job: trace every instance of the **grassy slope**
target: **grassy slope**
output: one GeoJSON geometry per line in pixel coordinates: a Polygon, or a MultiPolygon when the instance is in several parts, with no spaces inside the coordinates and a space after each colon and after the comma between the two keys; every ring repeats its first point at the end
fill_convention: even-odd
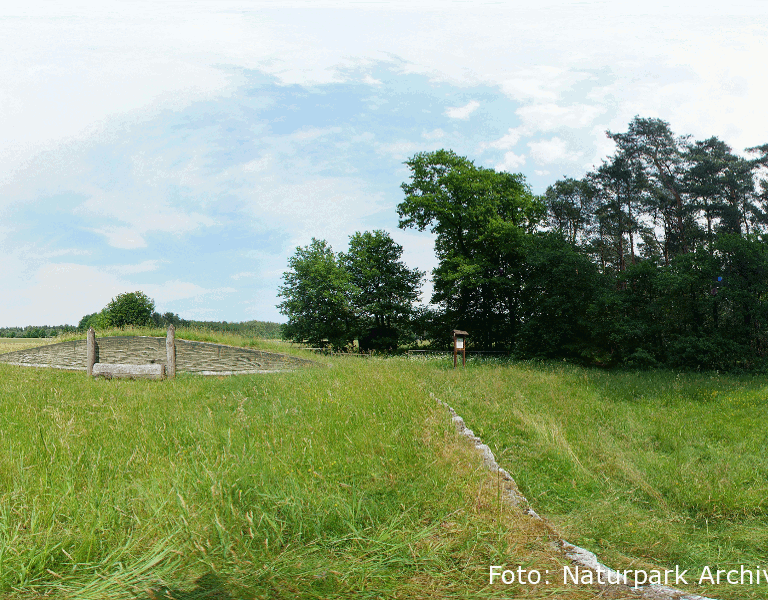
{"type": "MultiPolygon", "coordinates": [[[[704,565],[724,569],[768,565],[768,431],[765,427],[768,388],[763,378],[662,372],[642,373],[606,373],[567,366],[501,365],[471,366],[459,379],[433,379],[430,387],[448,397],[470,426],[482,435],[537,510],[548,516],[568,540],[593,550],[610,565],[623,568],[648,568],[680,565],[698,575],[704,565]]],[[[721,586],[691,589],[720,598],[764,598],[766,586],[721,586]]]]}
{"type": "MultiPolygon", "coordinates": [[[[334,367],[279,374],[205,378],[184,374],[168,382],[87,380],[81,373],[0,365],[0,589],[2,597],[143,598],[177,597],[192,598],[468,597],[593,598],[596,592],[588,588],[487,586],[489,563],[556,569],[561,558],[549,548],[549,531],[499,502],[499,487],[428,395],[433,381],[461,381],[450,369],[430,363],[329,358],[334,367]]],[[[233,337],[210,339],[232,344],[233,337]]]]}

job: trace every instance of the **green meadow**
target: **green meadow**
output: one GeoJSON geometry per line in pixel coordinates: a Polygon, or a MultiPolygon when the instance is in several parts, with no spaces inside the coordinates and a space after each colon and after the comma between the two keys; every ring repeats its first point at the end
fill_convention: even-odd
{"type": "MultiPolygon", "coordinates": [[[[605,564],[617,569],[689,568],[688,582],[696,584],[705,565],[712,570],[768,569],[768,430],[765,425],[768,408],[768,384],[764,377],[662,371],[632,372],[587,370],[564,364],[492,364],[488,362],[468,368],[459,380],[433,380],[430,389],[446,398],[493,450],[500,464],[510,471],[527,499],[567,540],[595,552],[605,564]]],[[[722,574],[722,585],[688,586],[695,593],[721,598],[765,598],[768,594],[768,582],[761,578],[761,585],[730,585],[722,574]]]]}
{"type": "Polygon", "coordinates": [[[509,598],[595,598],[598,592],[588,586],[488,586],[489,564],[557,569],[565,561],[551,546],[552,531],[501,502],[501,482],[487,471],[467,441],[457,435],[446,412],[429,394],[433,378],[461,381],[446,363],[411,363],[401,360],[322,357],[320,366],[295,372],[208,378],[184,374],[167,381],[88,380],[83,373],[0,365],[0,596],[12,598],[217,598],[509,598]]]}
{"type": "MultiPolygon", "coordinates": [[[[0,365],[0,596],[14,598],[354,598],[598,598],[597,587],[564,585],[559,575],[548,585],[488,585],[490,564],[560,572],[567,562],[550,544],[559,536],[595,552],[608,566],[625,569],[686,568],[697,575],[701,568],[768,567],[768,456],[764,424],[766,387],[761,378],[663,372],[602,372],[567,365],[470,360],[466,369],[453,370],[449,358],[371,358],[312,356],[284,344],[180,330],[178,336],[286,351],[317,359],[319,366],[294,372],[226,377],[179,376],[167,381],[88,380],[83,373],[0,365]],[[446,411],[434,399],[446,400],[489,445],[548,527],[502,502],[502,482],[487,471],[467,441],[456,434],[446,411]]],[[[696,586],[691,591],[724,599],[765,597],[768,586],[696,586]]]]}

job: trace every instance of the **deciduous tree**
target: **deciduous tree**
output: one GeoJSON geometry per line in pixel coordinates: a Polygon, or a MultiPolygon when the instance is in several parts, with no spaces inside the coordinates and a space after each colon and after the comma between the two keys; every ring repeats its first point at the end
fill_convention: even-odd
{"type": "Polygon", "coordinates": [[[521,282],[519,269],[524,237],[532,232],[544,213],[544,206],[530,191],[523,176],[475,166],[473,162],[448,150],[439,150],[434,152],[420,153],[405,162],[411,172],[410,181],[401,184],[406,198],[398,207],[401,228],[428,229],[436,235],[435,250],[440,265],[433,271],[434,292],[432,302],[440,306],[446,318],[446,337],[450,327],[472,331],[472,341],[480,347],[510,347],[519,323],[519,301],[521,282]]]}
{"type": "Polygon", "coordinates": [[[323,347],[329,345],[338,348],[347,346],[354,338],[354,315],[350,301],[351,285],[348,273],[325,240],[313,239],[308,246],[297,248],[295,254],[289,258],[289,270],[283,274],[283,284],[279,289],[279,296],[285,299],[278,305],[280,312],[288,317],[288,321],[283,327],[284,338],[299,342],[306,342],[314,346],[323,347]]]}
{"type": "Polygon", "coordinates": [[[361,349],[383,349],[396,348],[412,314],[414,304],[418,298],[423,273],[417,269],[409,269],[401,260],[403,248],[393,240],[386,231],[378,230],[372,232],[356,233],[350,237],[348,252],[340,255],[340,261],[349,274],[351,286],[351,301],[358,318],[358,337],[361,349]]]}
{"type": "Polygon", "coordinates": [[[124,293],[117,296],[110,301],[104,310],[105,318],[107,326],[117,327],[134,326],[146,326],[152,324],[152,316],[155,306],[154,300],[150,299],[147,295],[140,291],[124,293]]]}

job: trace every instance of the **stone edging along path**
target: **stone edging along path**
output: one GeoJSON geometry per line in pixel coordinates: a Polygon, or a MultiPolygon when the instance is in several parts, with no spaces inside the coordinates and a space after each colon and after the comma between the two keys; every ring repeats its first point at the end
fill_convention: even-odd
{"type": "MultiPolygon", "coordinates": [[[[616,571],[602,564],[594,553],[559,538],[558,544],[568,559],[575,565],[589,569],[599,575],[602,581],[612,582],[603,587],[616,588],[615,582],[620,582],[619,586],[626,589],[626,592],[648,600],[714,600],[714,599],[662,585],[639,585],[635,586],[635,582],[616,571]]],[[[512,476],[504,469],[499,466],[490,448],[467,427],[462,417],[457,414],[453,408],[430,393],[430,397],[435,398],[436,402],[447,409],[458,432],[473,442],[476,450],[482,456],[484,466],[493,472],[499,474],[503,481],[508,483],[504,490],[504,497],[512,506],[522,509],[525,514],[546,524],[545,520],[534,511],[525,497],[519,492],[512,476]]]]}

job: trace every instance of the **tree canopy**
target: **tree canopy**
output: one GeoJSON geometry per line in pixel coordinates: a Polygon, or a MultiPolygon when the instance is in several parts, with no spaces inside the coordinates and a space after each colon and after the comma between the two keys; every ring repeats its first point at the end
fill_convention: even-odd
{"type": "Polygon", "coordinates": [[[447,345],[452,328],[469,331],[472,348],[506,350],[519,357],[569,358],[596,365],[667,366],[678,368],[768,369],[768,143],[737,153],[717,136],[699,140],[678,134],[662,119],[635,117],[624,132],[605,132],[617,145],[614,153],[580,179],[566,177],[553,183],[540,198],[531,193],[524,176],[481,167],[448,149],[418,153],[405,162],[410,176],[401,186],[405,197],[397,207],[399,227],[433,232],[438,263],[432,274],[433,292],[429,307],[415,307],[422,274],[401,263],[402,249],[383,231],[353,234],[348,251],[336,256],[326,243],[315,240],[291,259],[280,307],[290,318],[285,330],[294,338],[343,344],[372,335],[380,345],[395,345],[407,330],[428,334],[433,345],[447,345]]]}
{"type": "Polygon", "coordinates": [[[768,317],[765,292],[767,215],[764,174],[768,145],[747,149],[744,156],[737,155],[726,143],[714,136],[701,141],[675,135],[667,121],[636,117],[624,133],[606,132],[616,143],[616,153],[579,181],[567,178],[554,183],[544,195],[551,227],[569,237],[575,248],[593,261],[604,280],[589,310],[592,325],[589,357],[601,363],[641,366],[661,365],[696,368],[754,368],[759,364],[766,365],[766,328],[768,317]],[[584,219],[577,208],[589,207],[584,219]]]}
{"type": "Polygon", "coordinates": [[[361,349],[396,349],[406,330],[419,294],[423,273],[417,269],[409,269],[401,260],[403,248],[393,240],[388,233],[381,229],[372,232],[356,233],[350,237],[348,252],[339,255],[341,263],[348,273],[352,287],[350,300],[355,312],[357,323],[357,335],[361,349]]]}
{"type": "Polygon", "coordinates": [[[442,329],[446,338],[452,329],[472,330],[475,343],[488,347],[508,347],[519,325],[521,280],[519,268],[526,237],[531,234],[545,214],[544,206],[531,192],[522,176],[475,166],[473,162],[448,150],[439,150],[431,153],[419,153],[405,163],[411,171],[410,181],[401,184],[406,198],[397,208],[401,228],[429,229],[436,235],[435,250],[439,263],[433,274],[433,290],[432,303],[440,307],[443,319],[442,329]]]}
{"type": "Polygon", "coordinates": [[[150,299],[147,295],[140,291],[119,294],[108,303],[103,312],[105,316],[107,326],[117,327],[134,326],[147,326],[152,324],[152,316],[155,306],[154,300],[150,299]]]}
{"type": "Polygon", "coordinates": [[[289,318],[283,329],[285,339],[308,343],[317,347],[323,347],[329,344],[337,348],[347,346],[353,339],[353,313],[350,299],[352,287],[349,274],[340,263],[336,255],[326,241],[313,238],[308,246],[298,248],[288,262],[290,270],[283,274],[284,283],[279,290],[279,296],[285,299],[277,306],[281,313],[289,318]]]}
{"type": "Polygon", "coordinates": [[[282,314],[289,317],[283,328],[285,338],[322,347],[330,345],[336,348],[346,347],[357,339],[362,349],[395,350],[408,329],[414,303],[418,298],[420,285],[423,274],[416,269],[410,269],[400,260],[403,249],[385,231],[377,230],[373,232],[357,232],[350,237],[348,252],[337,255],[325,240],[313,239],[309,246],[296,248],[296,252],[289,260],[290,271],[283,274],[284,284],[278,293],[285,299],[278,306],[282,314]]]}

